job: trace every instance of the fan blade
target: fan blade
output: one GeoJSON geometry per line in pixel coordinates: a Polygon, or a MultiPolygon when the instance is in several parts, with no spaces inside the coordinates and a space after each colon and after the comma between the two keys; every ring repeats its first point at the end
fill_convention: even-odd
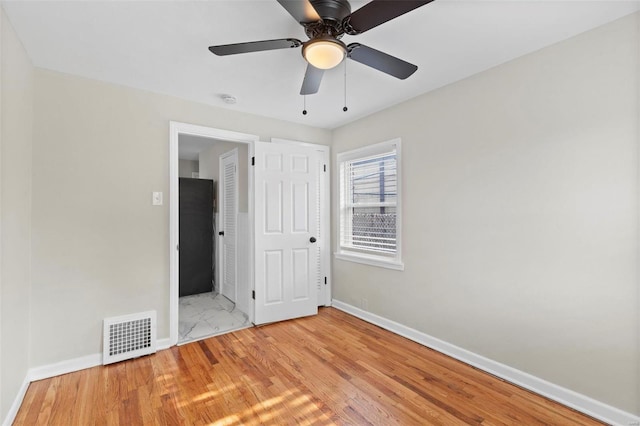
{"type": "Polygon", "coordinates": [[[362,33],[424,5],[425,5],[435,0],[373,0],[351,14],[346,23],[347,33],[353,35],[362,33]]]}
{"type": "Polygon", "coordinates": [[[405,79],[414,73],[418,68],[417,66],[385,53],[358,43],[353,43],[347,46],[348,54],[347,56],[353,60],[383,72],[400,79],[405,79]]]}
{"type": "Polygon", "coordinates": [[[242,43],[214,46],[210,46],[209,50],[216,55],[221,56],[252,52],[291,48],[295,48],[301,46],[302,42],[296,39],[289,38],[285,39],[268,40],[242,43]]]}
{"type": "Polygon", "coordinates": [[[310,64],[308,64],[300,93],[302,95],[308,95],[317,93],[324,73],[324,70],[316,68],[310,64]]]}
{"type": "Polygon", "coordinates": [[[321,19],[312,4],[307,0],[277,0],[297,22],[301,24],[315,22],[320,21],[321,19]]]}

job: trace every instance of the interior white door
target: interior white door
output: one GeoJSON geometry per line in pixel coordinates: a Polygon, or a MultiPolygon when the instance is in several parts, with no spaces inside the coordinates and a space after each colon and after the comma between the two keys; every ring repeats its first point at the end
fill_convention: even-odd
{"type": "Polygon", "coordinates": [[[255,230],[255,325],[317,314],[317,283],[315,278],[319,260],[316,246],[317,238],[314,234],[317,229],[317,166],[315,150],[311,147],[256,142],[254,146],[255,166],[254,172],[255,230]]]}
{"type": "Polygon", "coordinates": [[[330,264],[331,260],[330,245],[330,175],[329,171],[330,161],[330,147],[317,144],[278,138],[271,138],[271,143],[289,144],[309,146],[314,148],[316,152],[316,160],[318,164],[317,195],[317,204],[316,208],[317,226],[317,230],[314,236],[317,238],[316,249],[318,251],[319,259],[314,279],[316,280],[318,293],[318,306],[331,306],[331,268],[330,264]]]}
{"type": "Polygon", "coordinates": [[[222,233],[219,240],[220,254],[220,273],[219,275],[221,283],[220,290],[221,294],[235,303],[237,296],[237,229],[238,207],[238,150],[235,149],[220,156],[219,179],[219,206],[220,230],[222,233]]]}

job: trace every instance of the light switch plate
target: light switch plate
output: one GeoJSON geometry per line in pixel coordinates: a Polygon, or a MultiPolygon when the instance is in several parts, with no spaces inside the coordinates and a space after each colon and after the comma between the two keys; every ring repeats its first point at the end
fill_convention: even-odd
{"type": "Polygon", "coordinates": [[[152,195],[152,204],[155,205],[162,205],[163,203],[163,193],[161,192],[153,192],[152,195]]]}

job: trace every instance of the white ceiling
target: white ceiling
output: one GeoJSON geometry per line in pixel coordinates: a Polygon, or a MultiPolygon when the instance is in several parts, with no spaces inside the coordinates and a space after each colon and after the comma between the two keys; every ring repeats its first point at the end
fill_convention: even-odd
{"type": "MultiPolygon", "coordinates": [[[[418,95],[474,74],[639,10],[640,1],[592,0],[498,0],[438,0],[356,37],[344,36],[345,43],[356,41],[419,65],[418,71],[403,82],[353,61],[347,63],[347,113],[342,111],[344,99],[344,70],[342,66],[326,72],[319,93],[305,97],[308,115],[302,116],[303,98],[299,93],[306,65],[298,48],[220,57],[208,52],[209,45],[291,37],[307,40],[302,28],[275,0],[145,1],[55,1],[14,0],[1,2],[35,66],[179,97],[234,110],[327,128],[333,128],[418,95]],[[220,94],[233,94],[239,101],[234,105],[227,105],[220,98],[220,94]]],[[[352,11],[367,1],[352,1],[352,11]]]]}

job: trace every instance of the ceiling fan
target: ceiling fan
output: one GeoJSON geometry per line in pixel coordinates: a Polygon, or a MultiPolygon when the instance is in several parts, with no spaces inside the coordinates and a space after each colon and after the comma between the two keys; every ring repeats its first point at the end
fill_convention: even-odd
{"type": "Polygon", "coordinates": [[[309,39],[305,42],[292,38],[258,41],[224,45],[210,46],[208,50],[219,56],[270,50],[302,47],[302,54],[308,63],[300,94],[305,95],[317,93],[325,70],[333,68],[342,62],[346,57],[400,79],[405,79],[417,71],[417,66],[385,53],[359,43],[346,44],[339,39],[345,34],[357,35],[433,1],[434,0],[373,0],[351,14],[351,5],[348,0],[277,0],[293,18],[303,26],[309,39]]]}

